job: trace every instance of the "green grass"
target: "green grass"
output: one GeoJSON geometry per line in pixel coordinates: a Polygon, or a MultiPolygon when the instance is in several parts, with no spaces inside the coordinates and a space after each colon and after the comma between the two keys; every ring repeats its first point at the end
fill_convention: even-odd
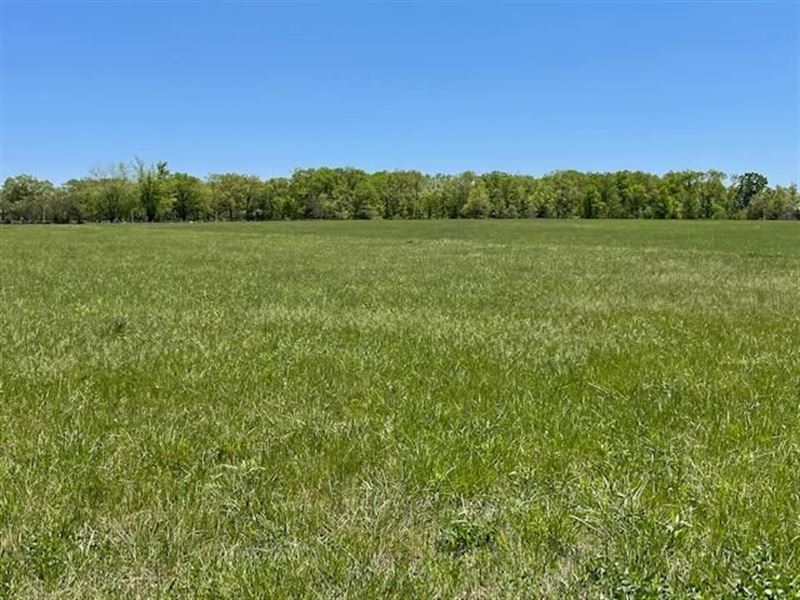
{"type": "Polygon", "coordinates": [[[800,597],[800,223],[723,222],[340,222],[134,226],[29,226],[0,228],[0,596],[68,598],[497,597],[800,597]]]}

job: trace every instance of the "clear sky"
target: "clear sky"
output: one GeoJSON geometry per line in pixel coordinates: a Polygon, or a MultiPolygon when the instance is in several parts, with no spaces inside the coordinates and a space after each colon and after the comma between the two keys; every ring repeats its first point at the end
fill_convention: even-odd
{"type": "Polygon", "coordinates": [[[670,170],[716,168],[731,174],[757,169],[775,183],[797,182],[800,165],[799,89],[800,15],[799,2],[619,3],[394,3],[372,4],[153,2],[34,3],[2,1],[1,176],[27,172],[59,182],[88,173],[90,168],[139,156],[148,161],[167,160],[171,168],[198,174],[232,171],[268,176],[287,175],[300,166],[354,166],[369,170],[411,168],[428,172],[503,171],[539,174],[558,169],[598,170],[637,169],[660,173],[670,170]]]}

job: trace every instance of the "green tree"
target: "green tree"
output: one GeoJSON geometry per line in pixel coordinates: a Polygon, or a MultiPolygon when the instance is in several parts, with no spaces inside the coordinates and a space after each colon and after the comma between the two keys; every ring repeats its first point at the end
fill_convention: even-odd
{"type": "Polygon", "coordinates": [[[7,221],[46,222],[50,220],[52,215],[52,207],[56,194],[56,188],[50,181],[38,179],[28,174],[23,174],[7,178],[2,186],[2,197],[0,201],[0,221],[7,221]]]}
{"type": "Polygon", "coordinates": [[[796,186],[770,188],[765,177],[752,171],[729,180],[719,171],[675,171],[659,176],[639,171],[585,173],[572,170],[552,172],[539,178],[496,171],[480,175],[471,172],[428,175],[415,171],[385,171],[370,173],[354,168],[320,168],[296,170],[291,177],[262,180],[256,176],[233,173],[213,174],[205,181],[185,173],[170,174],[165,162],[147,165],[138,159],[132,163],[121,163],[105,171],[95,171],[88,177],[71,180],[59,187],[26,174],[7,179],[0,191],[0,221],[37,222],[220,219],[238,220],[291,219],[446,218],[472,217],[479,218],[725,218],[782,219],[799,217],[796,186]]]}
{"type": "Polygon", "coordinates": [[[215,174],[209,177],[209,185],[212,197],[212,205],[215,218],[226,218],[231,221],[240,219],[253,220],[260,216],[258,212],[259,197],[262,193],[262,182],[258,177],[251,175],[244,175],[231,173],[215,174]]]}
{"type": "Polygon", "coordinates": [[[475,180],[468,193],[467,200],[461,210],[461,216],[468,218],[485,218],[489,216],[492,208],[488,191],[486,185],[481,179],[475,180]]]}
{"type": "Polygon", "coordinates": [[[130,168],[128,164],[121,162],[107,169],[93,169],[91,177],[83,179],[79,187],[86,213],[93,221],[106,221],[113,222],[123,220],[137,220],[138,192],[137,186],[130,173],[130,168]]]}
{"type": "Polygon", "coordinates": [[[749,172],[734,178],[735,182],[733,188],[734,205],[736,209],[741,210],[747,209],[754,198],[768,186],[768,179],[763,175],[756,172],[749,172]]]}
{"type": "Polygon", "coordinates": [[[293,200],[290,194],[288,179],[279,177],[265,181],[262,187],[262,193],[260,197],[260,208],[263,213],[265,219],[273,220],[284,219],[297,219],[301,217],[299,204],[293,200]]]}
{"type": "Polygon", "coordinates": [[[699,186],[700,217],[705,219],[718,218],[724,214],[726,201],[726,189],[724,184],[725,176],[723,172],[711,170],[703,174],[699,186]]]}
{"type": "Polygon", "coordinates": [[[529,194],[529,202],[533,215],[538,218],[548,218],[556,216],[556,204],[558,196],[558,192],[554,183],[550,178],[543,178],[536,181],[529,194]]]}
{"type": "Polygon", "coordinates": [[[193,220],[198,220],[207,218],[210,212],[210,196],[204,183],[198,178],[185,173],[174,173],[169,178],[166,184],[167,191],[172,200],[172,210],[175,217],[180,221],[193,220]]]}
{"type": "Polygon", "coordinates": [[[371,180],[365,177],[356,183],[352,196],[353,198],[352,205],[352,217],[358,219],[371,219],[380,215],[381,206],[380,199],[371,180]]]}
{"type": "Polygon", "coordinates": [[[135,220],[136,214],[136,186],[131,180],[121,177],[107,177],[101,179],[95,191],[95,203],[96,209],[95,214],[99,215],[99,220],[106,220],[112,223],[121,220],[135,220]]]}
{"type": "Polygon", "coordinates": [[[797,187],[794,185],[786,187],[777,186],[773,188],[765,188],[755,195],[745,211],[748,219],[759,219],[772,220],[797,218],[800,214],[800,206],[798,199],[797,187]]]}
{"type": "Polygon", "coordinates": [[[153,165],[147,165],[138,157],[135,162],[138,180],[139,201],[147,221],[152,222],[157,220],[170,209],[171,197],[169,193],[168,184],[169,173],[166,162],[158,162],[153,165]]]}
{"type": "Polygon", "coordinates": [[[584,194],[581,213],[581,217],[589,219],[598,218],[602,212],[602,198],[600,193],[596,188],[592,187],[584,194]]]}

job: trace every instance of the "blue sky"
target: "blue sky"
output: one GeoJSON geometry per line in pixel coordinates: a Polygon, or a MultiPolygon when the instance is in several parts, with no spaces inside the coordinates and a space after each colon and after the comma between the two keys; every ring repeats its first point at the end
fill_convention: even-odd
{"type": "Polygon", "coordinates": [[[799,66],[800,6],[797,2],[636,3],[344,3],[43,3],[2,1],[1,176],[27,172],[59,182],[86,174],[90,168],[139,156],[149,161],[168,160],[171,168],[198,174],[233,171],[269,176],[290,174],[295,167],[354,166],[369,170],[411,168],[429,172],[504,171],[540,174],[559,169],[599,170],[640,169],[659,173],[676,169],[719,169],[729,173],[760,170],[775,184],[800,180],[799,66]]]}

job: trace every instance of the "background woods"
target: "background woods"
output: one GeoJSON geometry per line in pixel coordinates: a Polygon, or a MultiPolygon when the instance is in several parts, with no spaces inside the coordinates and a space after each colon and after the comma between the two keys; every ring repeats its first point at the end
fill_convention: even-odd
{"type": "Polygon", "coordinates": [[[383,171],[370,173],[354,168],[297,169],[292,176],[263,179],[256,176],[232,173],[213,174],[204,179],[189,174],[170,171],[166,162],[147,164],[138,159],[59,185],[25,174],[5,179],[0,198],[0,221],[5,222],[63,223],[134,221],[346,219],[545,218],[738,219],[792,219],[800,217],[800,202],[796,185],[770,187],[765,176],[753,172],[729,177],[718,171],[679,171],[660,176],[643,172],[585,173],[571,170],[554,172],[541,177],[500,172],[427,175],[416,171],[383,171]]]}

